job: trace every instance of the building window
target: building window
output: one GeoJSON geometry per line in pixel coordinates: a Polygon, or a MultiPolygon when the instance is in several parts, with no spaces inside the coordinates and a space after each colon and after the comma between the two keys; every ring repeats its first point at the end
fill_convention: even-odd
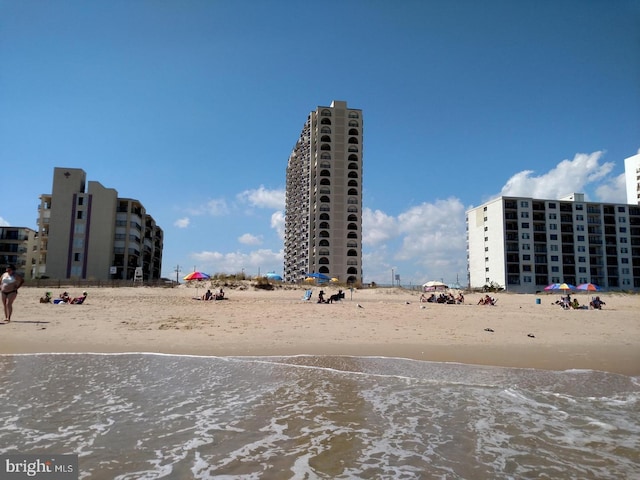
{"type": "Polygon", "coordinates": [[[620,213],[624,213],[625,211],[625,207],[623,206],[618,206],[618,212],[620,213]]]}
{"type": "Polygon", "coordinates": [[[557,224],[553,223],[551,224],[549,224],[549,230],[557,230],[557,224]]]}
{"type": "Polygon", "coordinates": [[[549,214],[549,219],[552,220],[556,220],[557,218],[557,214],[553,213],[549,214]]]}
{"type": "Polygon", "coordinates": [[[576,215],[576,220],[578,221],[582,221],[584,220],[584,216],[579,214],[580,215],[576,215]]]}
{"type": "Polygon", "coordinates": [[[78,200],[77,205],[79,205],[79,206],[83,205],[83,203],[84,197],[80,196],[79,198],[78,196],[78,200]]]}
{"type": "Polygon", "coordinates": [[[530,261],[531,257],[529,254],[523,254],[522,257],[523,261],[530,261]]]}
{"type": "Polygon", "coordinates": [[[321,112],[321,116],[331,117],[330,116],[332,115],[330,110],[326,109],[323,109],[321,112]]]}
{"type": "Polygon", "coordinates": [[[557,207],[556,208],[556,204],[555,202],[551,202],[549,203],[548,204],[548,208],[551,209],[556,209],[557,207]]]}
{"type": "Polygon", "coordinates": [[[522,239],[530,239],[530,234],[528,233],[523,233],[522,235],[522,239]]]}
{"type": "Polygon", "coordinates": [[[557,262],[559,260],[559,256],[555,255],[553,255],[550,257],[552,262],[557,262]]]}
{"type": "Polygon", "coordinates": [[[77,213],[77,219],[79,219],[79,220],[83,218],[83,212],[82,210],[78,210],[77,213]]]}
{"type": "Polygon", "coordinates": [[[359,118],[359,114],[357,112],[351,111],[350,111],[348,115],[348,118],[359,118]]]}
{"type": "Polygon", "coordinates": [[[523,282],[526,283],[532,283],[532,277],[530,276],[524,276],[523,278],[523,282]]]}
{"type": "Polygon", "coordinates": [[[578,235],[576,240],[581,242],[585,241],[585,236],[583,235],[578,235]]]}
{"type": "Polygon", "coordinates": [[[627,264],[629,263],[629,259],[627,258],[621,258],[621,263],[623,264],[627,264]]]}
{"type": "Polygon", "coordinates": [[[521,201],[520,206],[522,208],[528,208],[529,206],[529,202],[527,201],[521,201]]]}
{"type": "Polygon", "coordinates": [[[619,227],[619,232],[621,233],[625,233],[627,232],[627,228],[625,227],[619,227]]]}
{"type": "Polygon", "coordinates": [[[580,211],[582,211],[584,206],[582,205],[584,204],[576,204],[575,206],[575,210],[580,211]]]}
{"type": "Polygon", "coordinates": [[[628,252],[628,248],[626,247],[621,247],[620,249],[620,253],[625,254],[629,253],[628,252]]]}
{"type": "Polygon", "coordinates": [[[530,244],[526,243],[525,243],[523,244],[522,245],[522,249],[525,250],[530,250],[530,244]]]}
{"type": "Polygon", "coordinates": [[[586,263],[586,257],[581,256],[579,257],[578,258],[578,262],[581,263],[586,263]]]}
{"type": "Polygon", "coordinates": [[[533,271],[531,269],[531,265],[523,265],[522,268],[523,272],[529,272],[533,271]]]}
{"type": "Polygon", "coordinates": [[[557,234],[550,234],[550,240],[555,241],[557,241],[558,237],[557,234]]]}
{"type": "Polygon", "coordinates": [[[557,244],[552,244],[550,245],[549,246],[549,250],[552,251],[558,251],[559,248],[557,244]]]}
{"type": "Polygon", "coordinates": [[[618,217],[618,223],[626,223],[626,217],[618,217]]]}
{"type": "Polygon", "coordinates": [[[552,266],[551,269],[552,273],[559,273],[559,267],[557,266],[552,266]]]}
{"type": "Polygon", "coordinates": [[[586,252],[586,247],[584,245],[580,245],[577,247],[577,251],[580,252],[586,252]]]}
{"type": "Polygon", "coordinates": [[[79,253],[74,253],[74,260],[75,262],[79,262],[81,259],[81,254],[79,253]]]}
{"type": "Polygon", "coordinates": [[[529,212],[521,212],[521,218],[529,218],[529,212]]]}
{"type": "MultiPolygon", "coordinates": [[[[578,269],[579,273],[586,273],[586,267],[579,267],[578,269]]],[[[585,282],[587,281],[583,282],[581,283],[587,283],[585,282]]]]}
{"type": "Polygon", "coordinates": [[[521,228],[525,229],[526,228],[530,228],[530,224],[527,222],[522,222],[521,224],[521,228]]]}

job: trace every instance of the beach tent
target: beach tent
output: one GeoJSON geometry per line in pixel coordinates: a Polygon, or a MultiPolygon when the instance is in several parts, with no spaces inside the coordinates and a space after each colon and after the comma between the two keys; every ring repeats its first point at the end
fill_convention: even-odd
{"type": "Polygon", "coordinates": [[[442,291],[447,289],[448,285],[442,282],[438,281],[428,281],[422,285],[425,292],[426,291],[442,291]]]}
{"type": "Polygon", "coordinates": [[[314,273],[316,272],[307,274],[305,280],[308,281],[315,281],[318,283],[324,283],[329,281],[330,277],[324,274],[320,273],[314,273]]]}
{"type": "Polygon", "coordinates": [[[282,277],[274,272],[268,272],[265,276],[267,279],[277,281],[282,281],[282,277]]]}

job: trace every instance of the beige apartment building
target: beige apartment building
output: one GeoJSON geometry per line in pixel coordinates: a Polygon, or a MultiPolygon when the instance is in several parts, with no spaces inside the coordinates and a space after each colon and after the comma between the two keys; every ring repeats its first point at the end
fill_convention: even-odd
{"type": "Polygon", "coordinates": [[[33,268],[35,278],[107,280],[111,279],[152,281],[160,279],[163,242],[163,232],[139,201],[134,199],[119,198],[116,190],[102,186],[99,182],[86,181],[86,173],[81,169],[55,167],[54,172],[52,193],[40,195],[40,200],[36,246],[37,253],[33,268]]]}
{"type": "Polygon", "coordinates": [[[362,259],[362,213],[363,119],[361,110],[349,108],[346,101],[333,101],[330,106],[320,106],[309,114],[298,139],[289,157],[286,173],[286,204],[285,211],[284,280],[292,282],[300,281],[313,272],[350,284],[361,283],[363,278],[362,259]]]}
{"type": "Polygon", "coordinates": [[[17,272],[27,280],[31,279],[32,271],[32,266],[35,258],[36,240],[36,232],[32,229],[26,227],[0,226],[0,265],[3,273],[6,265],[14,265],[17,272]]]}

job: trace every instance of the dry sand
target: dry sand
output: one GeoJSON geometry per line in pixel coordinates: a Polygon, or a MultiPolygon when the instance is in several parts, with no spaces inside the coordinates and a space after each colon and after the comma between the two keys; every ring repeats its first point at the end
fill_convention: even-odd
{"type": "MultiPolygon", "coordinates": [[[[384,288],[347,291],[344,301],[332,304],[317,304],[317,286],[310,302],[302,302],[304,289],[257,290],[247,284],[244,290],[225,288],[228,299],[221,301],[200,301],[192,298],[204,293],[207,288],[187,286],[172,288],[90,288],[84,305],[39,304],[45,288],[22,287],[15,302],[12,323],[0,325],[0,354],[66,352],[146,352],[222,356],[261,356],[306,354],[402,357],[422,360],[557,370],[576,369],[593,369],[640,376],[640,295],[600,294],[606,304],[602,310],[564,310],[553,303],[560,295],[526,295],[498,293],[496,306],[477,306],[479,294],[468,294],[463,305],[419,303],[420,292],[384,288]]],[[[591,298],[590,294],[578,293],[573,296],[582,303],[591,298]]],[[[73,296],[79,296],[82,289],[68,291],[73,296]]],[[[330,294],[338,290],[329,286],[323,289],[330,294]]],[[[54,298],[62,291],[52,290],[54,298]]]]}

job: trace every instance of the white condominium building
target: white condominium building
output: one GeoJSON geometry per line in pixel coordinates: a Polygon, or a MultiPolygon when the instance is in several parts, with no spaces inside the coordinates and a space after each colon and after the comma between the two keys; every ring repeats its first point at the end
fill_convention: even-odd
{"type": "Polygon", "coordinates": [[[361,110],[348,108],[345,101],[333,101],[330,106],[320,106],[309,114],[298,140],[289,157],[286,174],[286,205],[285,218],[284,273],[285,281],[298,281],[313,273],[319,273],[346,283],[362,283],[362,177],[363,119],[361,110]]]}
{"type": "Polygon", "coordinates": [[[629,158],[625,159],[625,176],[626,184],[627,204],[640,204],[640,153],[629,158]]]}
{"type": "Polygon", "coordinates": [[[611,290],[640,290],[640,206],[636,205],[586,202],[583,194],[574,194],[559,200],[548,200],[519,197],[499,197],[467,212],[467,248],[469,285],[474,288],[497,284],[509,291],[527,293],[539,291],[549,284],[565,282],[576,285],[589,282],[611,290]]]}

